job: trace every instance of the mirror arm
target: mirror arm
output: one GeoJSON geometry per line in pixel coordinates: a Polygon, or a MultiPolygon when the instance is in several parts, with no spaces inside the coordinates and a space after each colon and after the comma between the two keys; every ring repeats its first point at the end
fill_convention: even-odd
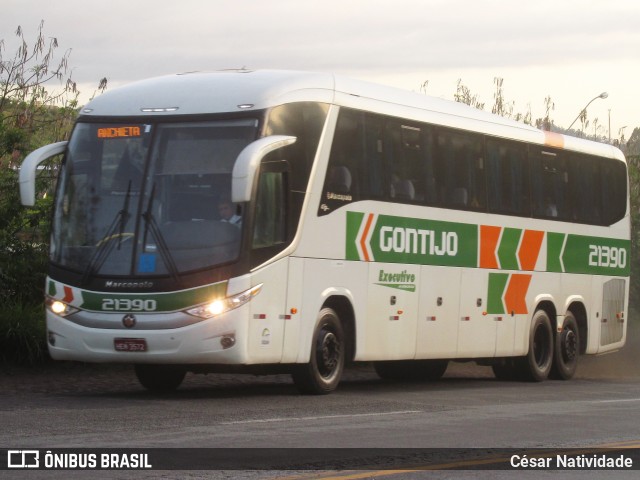
{"type": "Polygon", "coordinates": [[[22,205],[27,206],[33,206],[35,203],[35,189],[36,173],[38,165],[49,158],[65,152],[67,141],[63,141],[56,143],[47,145],[37,149],[28,155],[21,164],[19,174],[19,185],[22,205]]]}
{"type": "Polygon", "coordinates": [[[237,203],[246,202],[250,200],[255,176],[259,169],[261,160],[269,153],[283,147],[294,143],[298,139],[294,136],[274,135],[256,140],[243,149],[240,153],[234,165],[232,176],[232,202],[237,203]]]}

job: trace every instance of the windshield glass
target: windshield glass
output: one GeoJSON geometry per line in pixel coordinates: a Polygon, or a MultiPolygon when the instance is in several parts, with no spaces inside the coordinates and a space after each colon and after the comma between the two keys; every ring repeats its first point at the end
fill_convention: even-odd
{"type": "Polygon", "coordinates": [[[142,124],[78,124],[71,138],[57,197],[52,239],[51,258],[55,264],[84,273],[85,277],[93,275],[171,275],[210,267],[235,260],[239,254],[242,220],[240,206],[231,204],[231,175],[235,161],[241,150],[257,137],[257,119],[148,125],[142,124]]]}

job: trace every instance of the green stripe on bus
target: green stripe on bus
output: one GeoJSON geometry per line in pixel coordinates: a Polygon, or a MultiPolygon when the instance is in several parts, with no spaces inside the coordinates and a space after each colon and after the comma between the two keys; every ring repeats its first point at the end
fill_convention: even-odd
{"type": "Polygon", "coordinates": [[[498,256],[501,269],[508,270],[519,270],[519,263],[517,257],[517,251],[520,239],[522,235],[522,230],[513,228],[504,228],[498,249],[498,256]]]}
{"type": "Polygon", "coordinates": [[[359,256],[357,245],[358,239],[358,234],[364,217],[364,213],[356,212],[347,212],[346,257],[347,259],[358,260],[359,256]]]}
{"type": "MultiPolygon", "coordinates": [[[[347,212],[346,231],[346,260],[367,260],[379,262],[478,268],[479,225],[471,224],[384,215],[375,216],[359,212],[347,212]],[[367,238],[359,238],[365,233],[364,223],[375,217],[375,223],[369,226],[367,238]]],[[[630,240],[546,232],[546,272],[623,276],[628,276],[630,272],[630,240]]],[[[504,227],[496,253],[500,270],[520,271],[518,251],[523,234],[523,229],[504,227]]]]}
{"type": "Polygon", "coordinates": [[[564,234],[548,232],[547,235],[547,271],[552,272],[562,272],[563,270],[561,260],[562,247],[564,243],[566,235],[564,234]]]}
{"type": "Polygon", "coordinates": [[[227,281],[192,289],[173,292],[161,293],[108,293],[84,291],[81,292],[83,301],[79,308],[92,311],[104,311],[105,300],[117,300],[122,299],[147,301],[151,300],[155,302],[155,312],[166,312],[177,311],[208,302],[218,298],[222,298],[226,295],[227,281]]]}
{"type": "Polygon", "coordinates": [[[563,251],[562,258],[565,272],[576,273],[604,275],[626,276],[630,274],[630,241],[587,236],[581,236],[569,234],[563,251]]]}
{"type": "MultiPolygon", "coordinates": [[[[478,233],[478,225],[383,215],[379,215],[371,229],[370,242],[365,245],[370,251],[373,260],[378,262],[469,267],[477,267],[478,233]]],[[[351,260],[361,260],[356,244],[367,240],[358,238],[362,222],[367,221],[364,214],[353,212],[347,212],[347,240],[346,259],[351,260]]]]}
{"type": "Polygon", "coordinates": [[[509,278],[509,274],[504,273],[489,273],[488,297],[487,302],[487,313],[492,314],[505,314],[503,299],[504,292],[509,278]]]}

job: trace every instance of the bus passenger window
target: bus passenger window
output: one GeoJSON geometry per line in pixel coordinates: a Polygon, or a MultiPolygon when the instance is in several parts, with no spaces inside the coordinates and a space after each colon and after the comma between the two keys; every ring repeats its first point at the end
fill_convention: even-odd
{"type": "Polygon", "coordinates": [[[423,142],[426,137],[422,132],[429,127],[414,125],[400,124],[396,121],[389,121],[385,128],[385,158],[387,165],[387,170],[390,174],[388,190],[390,200],[402,203],[424,202],[426,198],[426,187],[427,183],[426,165],[424,155],[425,146],[423,142]]]}
{"type": "Polygon", "coordinates": [[[330,167],[327,177],[327,189],[339,194],[348,194],[351,192],[352,180],[352,176],[348,167],[340,165],[330,167]]]}
{"type": "Polygon", "coordinates": [[[438,190],[439,204],[448,207],[460,209],[482,210],[486,209],[486,182],[484,165],[483,144],[481,136],[460,131],[442,130],[437,134],[437,152],[434,169],[438,190]]]}
{"type": "Polygon", "coordinates": [[[554,152],[545,150],[536,155],[532,155],[531,169],[532,173],[532,179],[533,213],[535,217],[554,219],[569,220],[572,216],[572,206],[570,200],[570,173],[566,159],[562,157],[561,152],[554,152]]]}
{"type": "Polygon", "coordinates": [[[340,115],[336,129],[333,142],[318,215],[325,215],[351,202],[359,199],[359,182],[364,183],[363,175],[358,175],[363,172],[364,156],[362,141],[364,125],[364,114],[359,112],[344,110],[340,115]]]}
{"type": "Polygon", "coordinates": [[[487,162],[487,190],[489,211],[493,213],[499,213],[530,216],[530,209],[528,167],[525,146],[516,143],[497,139],[487,138],[486,142],[487,162]]]}
{"type": "Polygon", "coordinates": [[[612,159],[601,159],[600,163],[599,190],[603,215],[603,223],[607,225],[611,225],[623,219],[626,213],[627,205],[627,183],[626,178],[627,174],[624,162],[612,159]]]}
{"type": "Polygon", "coordinates": [[[602,211],[600,199],[594,192],[599,191],[599,169],[594,157],[581,154],[571,154],[569,161],[570,179],[572,180],[569,186],[574,203],[573,216],[572,220],[583,223],[587,223],[602,224],[602,211]]]}

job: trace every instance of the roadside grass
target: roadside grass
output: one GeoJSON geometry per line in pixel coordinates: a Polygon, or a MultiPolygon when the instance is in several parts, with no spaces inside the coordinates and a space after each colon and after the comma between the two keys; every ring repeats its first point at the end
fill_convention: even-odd
{"type": "Polygon", "coordinates": [[[7,365],[35,366],[48,362],[50,358],[48,353],[46,341],[46,328],[43,304],[26,304],[14,302],[3,306],[0,316],[0,363],[7,365]]]}

